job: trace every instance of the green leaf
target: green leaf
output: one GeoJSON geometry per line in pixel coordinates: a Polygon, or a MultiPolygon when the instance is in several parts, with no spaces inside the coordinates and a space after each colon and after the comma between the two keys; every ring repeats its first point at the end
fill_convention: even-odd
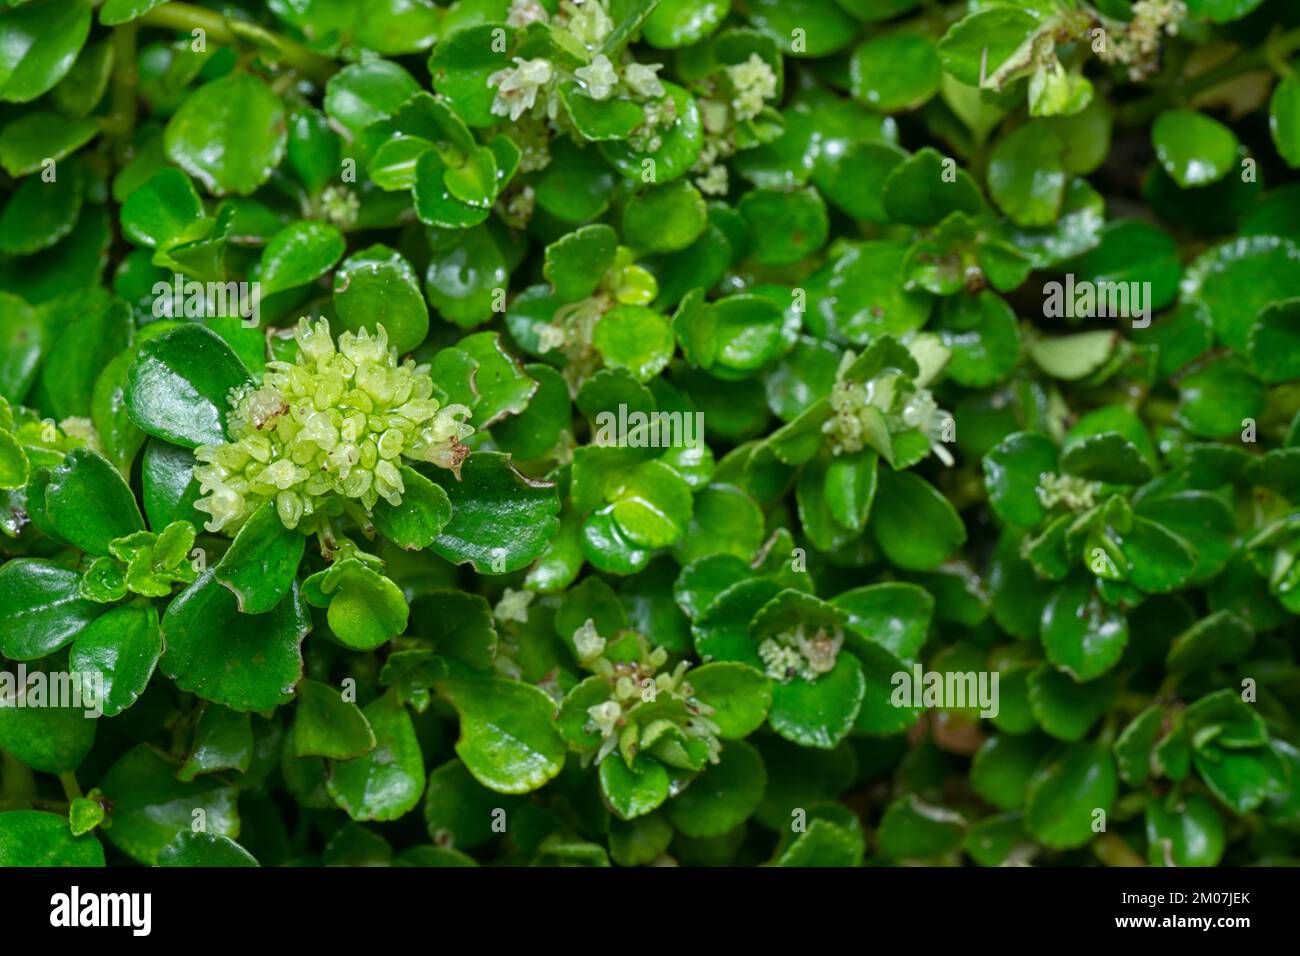
{"type": "Polygon", "coordinates": [[[302,675],[301,643],[311,627],[310,615],[302,603],[296,583],[276,608],[259,615],[239,614],[236,596],[215,578],[215,569],[209,569],[172,601],[161,620],[166,650],[160,662],[161,670],[182,689],[237,711],[266,710],[289,701],[302,675]],[[213,641],[213,635],[222,635],[221,641],[213,641]]]}
{"type": "Polygon", "coordinates": [[[48,183],[43,177],[30,177],[22,181],[0,214],[0,252],[12,255],[26,255],[51,247],[72,232],[82,208],[83,192],[82,179],[75,170],[48,183]]]}
{"type": "Polygon", "coordinates": [[[21,402],[35,380],[44,347],[48,344],[49,338],[37,312],[20,298],[7,292],[0,292],[0,309],[6,317],[0,325],[0,395],[10,402],[21,402]]]}
{"type": "Polygon", "coordinates": [[[204,704],[199,715],[189,753],[183,765],[177,773],[178,779],[189,781],[199,775],[227,770],[242,773],[248,769],[253,755],[253,738],[250,716],[246,713],[238,713],[216,704],[204,704]]]}
{"type": "Polygon", "coordinates": [[[186,98],[167,124],[164,135],[166,157],[201,182],[213,195],[250,194],[267,180],[284,155],[287,142],[287,124],[283,106],[278,96],[261,80],[247,73],[235,72],[205,84],[186,98]]]}
{"type": "Polygon", "coordinates": [[[1061,470],[1068,474],[1091,480],[1127,485],[1141,484],[1151,478],[1151,467],[1138,449],[1128,439],[1116,432],[1107,431],[1099,434],[1090,435],[1067,447],[1060,460],[1061,470]]]}
{"type": "Polygon", "coordinates": [[[800,745],[831,749],[841,741],[853,726],[866,693],[866,685],[862,665],[854,655],[841,653],[832,670],[812,683],[798,676],[786,683],[776,682],[773,686],[773,696],[770,720],[772,727],[779,735],[800,745]]]}
{"type": "Polygon", "coordinates": [[[883,208],[892,220],[916,226],[933,226],[955,211],[973,216],[979,213],[983,205],[977,186],[966,171],[957,168],[954,174],[949,171],[955,160],[948,159],[931,147],[925,147],[894,168],[885,180],[883,192],[883,208]]]}
{"type": "Polygon", "coordinates": [[[676,49],[692,46],[713,33],[721,24],[732,6],[730,0],[661,0],[653,8],[643,25],[642,34],[647,44],[658,49],[676,49]]]}
{"type": "Polygon", "coordinates": [[[1047,510],[1039,497],[1040,477],[1056,473],[1058,465],[1058,456],[1055,444],[1045,436],[1026,432],[1017,432],[1006,437],[985,456],[982,462],[990,505],[1004,522],[1031,529],[1045,517],[1047,510]]]}
{"type": "Polygon", "coordinates": [[[1266,388],[1239,359],[1230,356],[1206,363],[1179,380],[1180,400],[1177,411],[1178,422],[1192,434],[1203,437],[1221,437],[1240,432],[1245,424],[1244,419],[1257,419],[1264,410],[1267,400],[1266,388]]]}
{"type": "Polygon", "coordinates": [[[134,358],[134,351],[126,348],[104,367],[93,387],[90,416],[104,446],[106,456],[123,475],[130,473],[132,464],[146,438],[145,434],[130,420],[125,400],[128,373],[134,358]]]}
{"type": "Polygon", "coordinates": [[[45,509],[52,526],[63,539],[92,554],[107,555],[112,540],[144,529],[144,523],[131,491],[117,470],[101,455],[88,449],[75,449],[66,456],[61,464],[51,470],[45,488],[45,509]]]}
{"type": "Polygon", "coordinates": [[[75,837],[69,832],[68,821],[59,814],[33,810],[13,810],[0,813],[0,867],[103,867],[105,863],[102,846],[93,834],[75,837]]]}
{"type": "Polygon", "coordinates": [[[944,70],[966,86],[979,87],[984,80],[993,76],[1037,30],[1040,21],[1028,11],[1019,7],[995,7],[972,13],[952,26],[937,46],[944,70]]]}
{"type": "Polygon", "coordinates": [[[408,466],[402,465],[400,471],[404,487],[401,505],[393,506],[383,499],[377,501],[372,517],[376,528],[389,540],[407,550],[420,550],[431,546],[451,519],[452,509],[449,497],[443,488],[408,466]]]}
{"type": "Polygon", "coordinates": [[[119,850],[139,863],[154,865],[163,849],[181,832],[190,831],[200,814],[206,833],[234,838],[240,827],[236,788],[217,775],[204,776],[192,782],[183,782],[176,778],[176,764],[146,744],[139,744],[123,753],[101,780],[100,788],[113,805],[112,826],[103,830],[104,836],[119,850]]]}
{"type": "Polygon", "coordinates": [[[854,98],[868,106],[885,113],[892,113],[914,108],[933,96],[939,89],[941,77],[941,63],[933,42],[924,36],[906,32],[898,32],[869,40],[855,48],[850,61],[851,92],[854,98]]]}
{"type": "Polygon", "coordinates": [[[83,694],[97,687],[103,691],[100,706],[105,716],[113,717],[130,707],[146,689],[162,653],[163,646],[157,611],[151,604],[141,602],[111,609],[88,624],[75,639],[70,650],[69,663],[71,670],[81,675],[83,694]]]}
{"type": "Polygon", "coordinates": [[[665,253],[680,250],[690,246],[703,231],[707,223],[707,210],[703,197],[695,187],[683,179],[652,188],[631,198],[624,209],[622,221],[622,233],[627,244],[644,253],[665,253]]]}
{"type": "Polygon", "coordinates": [[[226,441],[226,415],[229,408],[227,396],[231,389],[251,382],[247,370],[221,338],[198,325],[186,324],[147,341],[140,348],[128,376],[126,402],[131,419],[147,433],[188,448],[206,444],[219,444],[226,441]]]}
{"type": "Polygon", "coordinates": [[[1046,733],[1058,739],[1071,742],[1081,740],[1105,711],[1110,702],[1112,689],[1107,680],[1101,679],[1083,684],[1076,683],[1072,677],[1043,664],[1029,675],[1029,705],[1034,717],[1046,733]]]}
{"type": "Polygon", "coordinates": [[[49,308],[61,311],[65,308],[73,315],[55,339],[41,373],[41,385],[47,394],[51,408],[60,417],[76,416],[87,417],[92,411],[92,387],[106,365],[126,347],[131,333],[130,310],[120,301],[97,290],[58,300],[56,305],[49,308]]]}
{"type": "Polygon", "coordinates": [[[160,850],[156,865],[164,867],[257,867],[259,863],[248,851],[227,836],[202,832],[180,831],[173,840],[160,850]]]}
{"type": "Polygon", "coordinates": [[[1222,178],[1237,166],[1239,145],[1236,135],[1227,127],[1203,114],[1183,109],[1173,109],[1160,114],[1156,119],[1151,133],[1157,159],[1166,172],[1183,188],[1205,186],[1222,178]]]}
{"type": "Polygon", "coordinates": [[[746,664],[730,662],[715,662],[692,669],[689,673],[689,681],[697,697],[715,710],[709,717],[720,726],[719,736],[725,740],[741,739],[758,729],[766,719],[772,698],[772,683],[764,674],[746,664]]]}
{"type": "Polygon", "coordinates": [[[546,247],[543,274],[551,283],[557,298],[565,302],[574,302],[593,294],[614,262],[618,236],[612,228],[604,224],[592,224],[568,233],[546,247]]]}
{"type": "Polygon", "coordinates": [[[662,764],[650,757],[638,757],[630,769],[619,752],[609,754],[599,765],[599,775],[601,792],[620,819],[631,820],[654,811],[668,798],[670,787],[669,773],[662,764]]]}
{"type": "Polygon", "coordinates": [[[215,578],[235,595],[239,612],[249,614],[262,614],[275,608],[291,590],[305,549],[305,537],[296,530],[284,528],[273,501],[267,501],[260,506],[240,529],[230,547],[214,567],[215,578]]]}
{"type": "Polygon", "coordinates": [[[1064,200],[1067,178],[1061,162],[1063,143],[1044,123],[1028,123],[1001,139],[991,152],[988,176],[989,192],[994,201],[1016,225],[1029,228],[1049,226],[1058,220],[1064,200]]]}
{"type": "Polygon", "coordinates": [[[432,545],[434,551],[453,563],[471,563],[478,573],[502,574],[525,567],[541,554],[546,544],[559,530],[559,497],[553,484],[526,478],[513,468],[507,455],[489,452],[475,452],[465,459],[460,482],[450,483],[446,489],[452,505],[452,519],[432,545]]]}
{"type": "Polygon", "coordinates": [[[459,115],[472,127],[486,127],[499,121],[490,110],[496,89],[488,83],[488,76],[511,65],[509,53],[515,30],[500,23],[477,24],[446,33],[433,49],[428,65],[435,91],[446,97],[459,115]],[[504,48],[495,42],[498,30],[502,31],[505,39],[504,48]]]}
{"type": "Polygon", "coordinates": [[[1043,610],[1041,638],[1048,660],[1080,682],[1087,682],[1111,670],[1119,661],[1129,638],[1127,622],[1122,613],[1104,603],[1086,579],[1071,579],[1058,588],[1043,610]]]}
{"type": "MultiPolygon", "coordinates": [[[[363,710],[364,721],[373,732],[374,746],[368,753],[348,760],[331,761],[327,785],[330,794],[338,805],[354,820],[392,820],[401,817],[418,803],[426,782],[424,761],[410,715],[390,692],[379,697],[363,710]]],[[[297,727],[295,723],[295,747],[297,743],[297,727]]],[[[360,737],[352,727],[354,738],[360,737]]]]}
{"type": "Polygon", "coordinates": [[[334,274],[333,301],[338,321],[343,329],[355,333],[365,329],[374,334],[382,323],[391,345],[401,355],[410,352],[426,338],[429,324],[428,309],[421,294],[418,276],[405,257],[385,245],[374,245],[345,259],[334,274]]]}
{"type": "Polygon", "coordinates": [[[74,771],[84,760],[94,744],[99,715],[90,696],[78,698],[76,681],[57,671],[38,671],[32,667],[25,684],[8,674],[6,694],[0,697],[0,746],[6,753],[34,770],[54,774],[74,771]]]}
{"type": "Polygon", "coordinates": [[[831,604],[849,614],[845,626],[864,640],[877,644],[903,659],[915,658],[926,639],[935,604],[934,598],[925,589],[913,584],[886,582],[845,591],[833,598],[831,604]]]}
{"type": "Polygon", "coordinates": [[[345,240],[337,228],[329,224],[311,221],[300,221],[289,226],[272,237],[266,246],[261,257],[260,276],[264,296],[309,283],[327,272],[342,256],[345,250],[345,240]]]}
{"type": "Polygon", "coordinates": [[[1270,305],[1260,315],[1257,323],[1251,328],[1248,349],[1252,368],[1266,383],[1275,384],[1300,377],[1300,316],[1300,300],[1288,300],[1270,305]]]}
{"type": "Polygon", "coordinates": [[[877,543],[892,563],[907,570],[923,571],[936,568],[954,553],[966,540],[965,526],[956,511],[945,497],[926,481],[913,473],[883,470],[878,473],[877,498],[870,525],[877,543]]]}
{"type": "Polygon", "coordinates": [[[1167,800],[1152,799],[1147,802],[1145,825],[1148,844],[1147,859],[1153,865],[1180,866],[1217,866],[1224,853],[1226,838],[1223,820],[1211,802],[1198,794],[1176,795],[1167,800]]]}
{"type": "Polygon", "coordinates": [[[667,815],[679,832],[693,838],[718,837],[739,825],[751,815],[761,801],[767,782],[767,773],[761,756],[756,749],[744,741],[736,740],[725,745],[718,763],[708,767],[668,804],[667,815]]]}
{"type": "Polygon", "coordinates": [[[794,190],[762,188],[746,192],[741,198],[737,208],[754,237],[753,261],[759,265],[778,266],[795,263],[819,249],[827,240],[829,224],[824,201],[816,189],[808,187],[794,190]]]}
{"type": "Polygon", "coordinates": [[[456,744],[456,752],[476,779],[485,786],[501,793],[524,793],[541,787],[563,769],[567,746],[553,726],[551,719],[555,703],[542,690],[530,685],[494,677],[478,675],[455,666],[436,685],[437,690],[460,714],[460,736],[456,744]]]}
{"type": "Polygon", "coordinates": [[[1250,236],[1230,240],[1205,251],[1186,269],[1181,288],[1184,301],[1203,303],[1206,308],[1217,339],[1224,344],[1241,352],[1248,350],[1251,330],[1263,310],[1272,303],[1300,296],[1300,271],[1295,266],[1300,260],[1300,250],[1291,241],[1272,236],[1250,236]]]}
{"type": "Polygon", "coordinates": [[[971,786],[980,797],[1002,810],[1017,810],[1023,807],[1029,782],[1049,746],[1041,735],[996,735],[987,739],[973,758],[971,772],[971,786]]]}
{"type": "Polygon", "coordinates": [[[891,857],[902,859],[931,859],[943,855],[960,845],[966,826],[966,821],[961,815],[949,809],[925,803],[914,794],[909,794],[891,803],[882,818],[878,835],[881,851],[891,857]]]}
{"type": "Polygon", "coordinates": [[[104,606],[80,597],[78,589],[79,574],[45,560],[29,558],[17,558],[7,561],[0,569],[0,617],[8,623],[0,633],[0,653],[11,660],[26,661],[42,658],[65,646],[105,610],[104,606]]]}
{"type": "Polygon", "coordinates": [[[123,233],[134,242],[152,249],[166,249],[181,243],[201,238],[211,226],[211,222],[205,221],[202,203],[188,176],[179,170],[168,167],[160,170],[128,196],[121,209],[121,220],[123,233]]]}
{"type": "Polygon", "coordinates": [[[154,8],[161,5],[166,0],[108,0],[100,10],[99,19],[100,23],[106,26],[114,26],[137,19],[154,8]]]}
{"type": "Polygon", "coordinates": [[[402,592],[392,580],[354,557],[338,561],[329,568],[309,577],[304,583],[304,593],[309,601],[319,606],[328,606],[327,619],[334,636],[347,647],[356,650],[371,650],[389,641],[405,630],[409,615],[409,608],[402,592]]]}
{"type": "Polygon", "coordinates": [[[91,17],[91,4],[76,0],[55,0],[55,2],[27,3],[7,11],[0,23],[0,101],[27,103],[49,90],[68,73],[89,33],[91,17]]]}
{"type": "Polygon", "coordinates": [[[1035,773],[1029,784],[1024,817],[1026,827],[1036,839],[1052,849],[1070,849],[1086,845],[1096,834],[1094,827],[1098,809],[1108,815],[1117,794],[1118,786],[1114,763],[1108,749],[1101,743],[1081,742],[1069,746],[1054,760],[1035,773]]]}

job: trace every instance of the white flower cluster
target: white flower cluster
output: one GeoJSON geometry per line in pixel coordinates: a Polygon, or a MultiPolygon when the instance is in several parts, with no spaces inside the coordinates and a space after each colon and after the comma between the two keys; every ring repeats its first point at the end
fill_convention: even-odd
{"type": "MultiPolygon", "coordinates": [[[[621,70],[599,49],[615,26],[601,0],[564,0],[553,22],[537,0],[513,0],[507,20],[508,25],[521,29],[535,22],[551,22],[556,42],[589,62],[572,73],[586,95],[597,101],[605,101],[622,85],[639,100],[664,96],[664,88],[657,76],[662,64],[627,63],[621,70]]],[[[493,72],[486,80],[496,91],[492,107],[493,114],[517,121],[536,106],[541,95],[547,117],[554,120],[557,114],[556,98],[550,94],[562,77],[559,69],[547,58],[526,59],[514,57],[514,66],[493,72]]]]}
{"type": "Polygon", "coordinates": [[[856,357],[850,350],[844,355],[829,397],[832,415],[821,427],[830,439],[832,454],[854,453],[872,445],[871,437],[883,427],[890,433],[908,429],[918,429],[929,439],[931,451],[947,465],[954,464],[943,440],[944,427],[951,419],[951,413],[938,407],[930,390],[923,387],[915,387],[899,409],[895,410],[898,384],[907,381],[896,372],[887,369],[865,383],[846,380],[844,376],[856,357]]]}
{"type": "Polygon", "coordinates": [[[317,530],[315,518],[342,514],[346,499],[359,503],[368,513],[380,498],[397,506],[405,489],[399,469],[402,458],[430,462],[457,472],[468,450],[462,443],[474,430],[465,421],[471,411],[463,405],[439,406],[426,368],[409,361],[399,366],[382,325],[375,334],[343,332],[336,347],[326,320],[318,320],[314,327],[302,318],[293,335],[299,347],[295,362],[271,361],[259,385],[232,389],[228,424],[231,442],[198,447],[194,472],[204,496],[194,506],[210,516],[206,530],[234,532],[265,500],[272,500],[285,527],[317,530]]]}
{"type": "Polygon", "coordinates": [[[837,629],[829,635],[825,628],[819,628],[809,636],[802,624],[792,630],[779,633],[775,637],[767,638],[760,644],[759,655],[763,662],[768,676],[774,680],[787,683],[797,676],[811,682],[833,669],[844,640],[843,632],[837,629]]]}
{"type": "Polygon", "coordinates": [[[1095,496],[1100,487],[1098,483],[1078,476],[1044,473],[1039,476],[1037,490],[1038,497],[1043,506],[1049,509],[1061,503],[1071,511],[1079,511],[1093,507],[1095,503],[1095,496]]]}
{"type": "Polygon", "coordinates": [[[683,660],[670,672],[659,671],[668,660],[667,650],[657,648],[645,654],[639,662],[612,662],[603,656],[607,641],[597,633],[593,620],[589,619],[572,634],[580,664],[611,683],[609,699],[587,708],[588,719],[586,729],[601,735],[602,741],[593,761],[599,763],[618,746],[624,729],[641,719],[642,708],[652,711],[654,721],[668,720],[677,725],[687,738],[701,740],[706,744],[709,763],[716,763],[721,750],[720,727],[711,718],[714,710],[695,697],[694,690],[686,678],[692,663],[683,660]],[[647,687],[654,691],[647,696],[647,687]]]}
{"type": "Polygon", "coordinates": [[[775,98],[777,89],[777,78],[770,65],[756,53],[751,53],[746,62],[726,67],[726,71],[734,90],[731,106],[738,122],[754,118],[762,111],[767,101],[775,98]]]}

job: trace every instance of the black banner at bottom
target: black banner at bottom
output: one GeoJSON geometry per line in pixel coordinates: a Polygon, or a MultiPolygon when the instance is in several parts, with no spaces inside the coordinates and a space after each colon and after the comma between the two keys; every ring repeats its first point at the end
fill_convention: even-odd
{"type": "Polygon", "coordinates": [[[289,869],[0,870],[0,909],[10,944],[32,935],[103,937],[119,945],[156,940],[187,943],[224,930],[257,935],[292,933],[296,943],[370,941],[437,929],[468,934],[486,931],[497,946],[513,936],[523,941],[557,933],[557,925],[581,926],[585,934],[606,923],[618,933],[691,916],[691,942],[697,946],[716,931],[731,945],[748,936],[764,940],[779,924],[790,929],[853,925],[894,931],[910,924],[929,942],[995,930],[1001,933],[1047,931],[1066,945],[1079,938],[1199,934],[1222,941],[1259,930],[1276,933],[1294,924],[1297,871],[1284,869],[945,869],[931,868],[795,869],[638,869],[613,872],[585,869],[289,869]]]}

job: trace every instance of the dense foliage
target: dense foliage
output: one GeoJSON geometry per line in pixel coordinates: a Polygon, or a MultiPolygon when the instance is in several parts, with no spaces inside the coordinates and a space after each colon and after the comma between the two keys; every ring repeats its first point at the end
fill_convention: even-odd
{"type": "Polygon", "coordinates": [[[1300,609],[1300,80],[1300,10],[1287,0],[461,0],[276,0],[199,5],[155,0],[7,0],[0,9],[0,484],[0,864],[876,864],[1205,865],[1295,861],[1300,855],[1297,619],[1300,609]]]}

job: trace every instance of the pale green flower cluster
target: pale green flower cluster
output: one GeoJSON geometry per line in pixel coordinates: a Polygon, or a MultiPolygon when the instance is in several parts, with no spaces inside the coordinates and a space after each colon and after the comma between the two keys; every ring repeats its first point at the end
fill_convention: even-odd
{"type": "Polygon", "coordinates": [[[264,501],[273,500],[285,527],[318,530],[323,521],[359,505],[368,514],[380,498],[396,506],[405,490],[399,467],[403,458],[433,463],[457,473],[468,450],[462,443],[474,430],[465,421],[471,411],[462,405],[439,406],[426,368],[408,360],[400,366],[381,325],[376,334],[343,332],[336,347],[327,321],[319,319],[314,326],[301,319],[293,335],[299,347],[295,362],[271,361],[259,385],[232,389],[228,422],[229,443],[198,447],[194,472],[203,496],[194,507],[210,516],[206,530],[234,532],[264,501]]]}
{"type": "Polygon", "coordinates": [[[593,621],[589,619],[574,632],[573,639],[580,663],[596,675],[605,678],[611,687],[608,699],[587,709],[588,718],[586,730],[600,733],[602,742],[593,759],[597,764],[617,748],[624,733],[633,728],[632,732],[643,731],[657,721],[667,721],[677,726],[687,738],[704,741],[709,762],[716,763],[721,750],[720,727],[711,718],[715,710],[697,698],[687,678],[691,663],[681,660],[671,672],[659,670],[667,663],[668,651],[658,647],[644,654],[639,662],[613,662],[603,656],[607,641],[598,634],[593,621]]]}
{"type": "Polygon", "coordinates": [[[945,446],[945,427],[952,419],[951,413],[939,407],[930,390],[924,386],[937,372],[926,367],[933,360],[919,341],[910,346],[922,369],[921,377],[914,381],[893,370],[885,370],[865,383],[846,379],[845,373],[852,366],[856,356],[851,350],[844,355],[829,397],[832,415],[823,425],[823,432],[830,438],[832,454],[854,453],[868,447],[877,447],[893,433],[909,429],[918,429],[928,438],[932,452],[946,465],[951,466],[954,460],[945,446]]]}
{"type": "Polygon", "coordinates": [[[1176,36],[1180,23],[1188,17],[1188,6],[1181,0],[1137,0],[1132,7],[1132,20],[1127,23],[1114,22],[1115,34],[1098,52],[1103,61],[1123,64],[1128,67],[1130,79],[1138,81],[1155,72],[1158,66],[1158,57],[1162,35],[1176,36]]]}
{"type": "Polygon", "coordinates": [[[725,67],[734,91],[731,105],[738,122],[757,117],[768,101],[776,98],[777,78],[770,65],[756,53],[752,53],[745,62],[725,67]]]}
{"type": "MultiPolygon", "coordinates": [[[[516,123],[531,113],[540,104],[547,119],[557,121],[560,111],[556,89],[562,81],[571,78],[577,81],[586,95],[596,101],[608,100],[621,86],[640,100],[652,100],[664,96],[664,87],[656,75],[663,65],[631,62],[621,65],[612,61],[600,48],[615,28],[603,0],[562,0],[555,15],[551,16],[537,0],[512,0],[506,23],[521,30],[533,23],[547,23],[552,27],[551,39],[566,52],[587,62],[570,72],[546,58],[525,59],[515,56],[513,66],[493,72],[486,81],[495,91],[491,112],[516,123]]],[[[655,127],[658,116],[647,102],[645,128],[655,127]]]]}
{"type": "Polygon", "coordinates": [[[825,628],[819,628],[810,635],[806,633],[803,624],[764,640],[759,647],[759,655],[764,664],[767,675],[774,680],[785,683],[797,676],[811,682],[833,669],[844,640],[843,631],[837,630],[828,634],[825,628]]]}
{"type": "Polygon", "coordinates": [[[1061,503],[1071,511],[1085,510],[1094,506],[1096,494],[1101,487],[1098,483],[1078,476],[1044,473],[1038,478],[1037,495],[1044,508],[1051,508],[1061,503]]]}

